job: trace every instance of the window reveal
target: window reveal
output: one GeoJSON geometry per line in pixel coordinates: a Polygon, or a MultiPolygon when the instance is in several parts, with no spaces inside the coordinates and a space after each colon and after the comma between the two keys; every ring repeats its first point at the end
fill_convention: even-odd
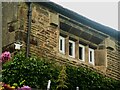
{"type": "Polygon", "coordinates": [[[75,56],[75,42],[70,40],[69,41],[69,56],[74,58],[75,56]]]}
{"type": "Polygon", "coordinates": [[[92,55],[92,51],[90,51],[90,61],[91,63],[93,59],[92,55]]]}
{"type": "Polygon", "coordinates": [[[93,64],[94,66],[94,49],[89,48],[89,63],[93,64]]]}
{"type": "Polygon", "coordinates": [[[79,45],[79,59],[83,61],[84,61],[85,53],[85,49],[83,45],[79,45]]]}
{"type": "Polygon", "coordinates": [[[65,54],[65,38],[61,36],[59,36],[59,51],[64,54],[65,54]]]}

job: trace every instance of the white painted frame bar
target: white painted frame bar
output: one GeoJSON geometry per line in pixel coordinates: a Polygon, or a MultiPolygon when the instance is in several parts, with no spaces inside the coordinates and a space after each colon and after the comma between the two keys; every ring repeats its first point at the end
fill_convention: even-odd
{"type": "Polygon", "coordinates": [[[80,44],[79,43],[79,47],[83,48],[82,49],[82,57],[81,61],[85,61],[85,46],[84,46],[80,44]]]}
{"type": "Polygon", "coordinates": [[[59,52],[63,54],[65,54],[65,38],[61,36],[59,36],[59,52]],[[60,50],[60,46],[61,48],[60,44],[61,46],[60,40],[62,40],[62,50],[60,50]]]}
{"type": "Polygon", "coordinates": [[[70,57],[75,58],[75,42],[71,40],[69,40],[69,43],[72,43],[73,46],[72,51],[72,55],[69,55],[70,57]]]}
{"type": "Polygon", "coordinates": [[[93,65],[94,65],[94,49],[90,48],[89,49],[89,63],[93,65]],[[92,52],[92,61],[90,61],[90,52],[92,52]]]}

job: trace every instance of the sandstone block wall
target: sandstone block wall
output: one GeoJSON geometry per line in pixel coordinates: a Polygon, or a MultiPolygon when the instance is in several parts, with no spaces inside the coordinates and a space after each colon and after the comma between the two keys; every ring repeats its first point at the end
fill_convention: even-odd
{"type": "MultiPolygon", "coordinates": [[[[50,15],[51,11],[48,11],[50,10],[42,6],[40,6],[36,4],[32,4],[32,20],[31,25],[30,42],[30,52],[34,54],[36,54],[40,56],[55,56],[57,51],[58,45],[57,46],[58,42],[58,36],[59,32],[58,27],[54,26],[55,25],[50,25],[50,15]]],[[[21,6],[20,9],[23,15],[22,16],[24,17],[21,17],[21,15],[18,16],[22,18],[22,22],[21,19],[19,19],[20,25],[21,26],[23,27],[23,30],[19,30],[18,34],[22,33],[21,34],[21,41],[22,39],[23,43],[25,43],[27,39],[26,32],[27,34],[27,11],[25,11],[29,9],[25,8],[28,6],[27,5],[21,6]],[[24,21],[24,25],[23,23],[24,21]]],[[[25,48],[26,48],[26,45],[22,46],[25,48]]],[[[54,13],[53,11],[52,13],[54,13]]]]}
{"type": "MultiPolygon", "coordinates": [[[[58,46],[59,44],[59,36],[60,32],[59,25],[58,26],[53,24],[51,24],[51,16],[52,14],[55,15],[55,16],[59,14],[49,9],[48,8],[35,3],[32,3],[32,20],[31,24],[30,43],[30,53],[40,56],[52,59],[53,58],[60,62],[73,64],[74,65],[81,65],[86,67],[87,66],[91,68],[91,65],[88,64],[88,55],[85,58],[85,63],[81,63],[79,60],[75,59],[70,59],[65,56],[61,55],[59,52],[58,46]]],[[[8,13],[4,13],[5,15],[3,20],[4,24],[3,29],[4,32],[3,37],[3,46],[11,46],[10,43],[13,43],[19,40],[23,43],[23,47],[21,48],[26,48],[27,33],[28,25],[27,27],[28,21],[28,16],[27,18],[28,12],[28,7],[26,3],[20,3],[16,6],[12,7],[17,9],[12,13],[16,13],[17,21],[18,22],[14,22],[12,25],[16,27],[16,28],[13,32],[9,32],[9,31],[7,27],[11,24],[8,24],[6,23],[10,20],[10,22],[14,21],[13,19],[8,19],[11,18],[11,13],[8,14],[10,14],[10,18],[7,14],[8,13]],[[13,41],[10,41],[11,40],[13,41]]],[[[101,57],[98,61],[96,57],[95,60],[96,60],[95,65],[97,65],[100,67],[94,66],[92,66],[93,70],[103,68],[104,70],[105,71],[101,73],[105,75],[107,75],[116,79],[120,79],[120,55],[119,57],[120,52],[118,52],[120,50],[116,49],[117,51],[117,52],[115,52],[108,49],[107,51],[101,50],[98,51],[104,57],[101,57]],[[107,54],[106,55],[107,57],[105,58],[105,56],[103,53],[107,54]],[[106,64],[107,62],[107,67],[108,68],[104,67],[106,64]],[[102,58],[103,59],[104,59],[102,62],[100,62],[102,58]],[[101,67],[99,66],[100,64],[101,66],[101,67]],[[104,52],[102,53],[100,52],[104,52]]],[[[4,7],[7,7],[7,8],[4,8],[4,11],[7,11],[8,8],[6,3],[4,7]]],[[[9,50],[15,50],[14,48],[14,44],[12,44],[12,49],[9,48],[9,50]]],[[[85,49],[87,53],[88,54],[88,47],[85,47],[85,49]]],[[[96,53],[94,54],[98,57],[100,57],[101,56],[97,53],[96,53]]],[[[55,24],[58,24],[58,22],[55,22],[55,24]]],[[[97,52],[97,50],[95,51],[97,52]]],[[[59,18],[58,19],[59,21],[59,18]]]]}
{"type": "Polygon", "coordinates": [[[118,52],[113,51],[109,50],[107,50],[107,68],[106,73],[107,75],[117,79],[120,79],[120,53],[118,52]]]}

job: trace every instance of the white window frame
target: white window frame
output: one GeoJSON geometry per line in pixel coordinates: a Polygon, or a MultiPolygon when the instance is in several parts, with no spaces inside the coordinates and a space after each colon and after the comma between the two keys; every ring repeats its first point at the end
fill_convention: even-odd
{"type": "Polygon", "coordinates": [[[81,61],[85,61],[85,46],[84,46],[80,44],[79,43],[79,47],[83,48],[82,49],[82,59],[79,60],[81,61]]]}
{"type": "Polygon", "coordinates": [[[65,54],[65,38],[63,36],[59,36],[59,52],[63,54],[65,54]],[[62,40],[62,50],[60,50],[60,46],[61,48],[60,44],[61,46],[60,40],[62,40]]]}
{"type": "Polygon", "coordinates": [[[94,49],[89,48],[89,63],[94,65],[94,49]],[[90,52],[92,52],[92,61],[90,61],[90,52]]]}
{"type": "Polygon", "coordinates": [[[69,43],[72,43],[73,47],[72,51],[72,55],[69,55],[70,57],[75,58],[75,42],[71,40],[69,40],[69,43]]]}

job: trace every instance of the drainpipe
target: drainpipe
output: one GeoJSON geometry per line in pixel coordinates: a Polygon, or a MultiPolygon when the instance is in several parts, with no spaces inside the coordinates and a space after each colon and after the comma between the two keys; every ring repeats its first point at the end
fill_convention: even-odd
{"type": "Polygon", "coordinates": [[[2,53],[2,2],[0,2],[0,56],[2,53]]]}
{"type": "Polygon", "coordinates": [[[31,23],[32,11],[32,5],[30,1],[28,3],[28,26],[27,37],[26,50],[26,57],[28,58],[29,57],[30,47],[30,37],[31,27],[31,23]]]}
{"type": "Polygon", "coordinates": [[[118,30],[120,30],[120,0],[118,3],[118,30]]]}

